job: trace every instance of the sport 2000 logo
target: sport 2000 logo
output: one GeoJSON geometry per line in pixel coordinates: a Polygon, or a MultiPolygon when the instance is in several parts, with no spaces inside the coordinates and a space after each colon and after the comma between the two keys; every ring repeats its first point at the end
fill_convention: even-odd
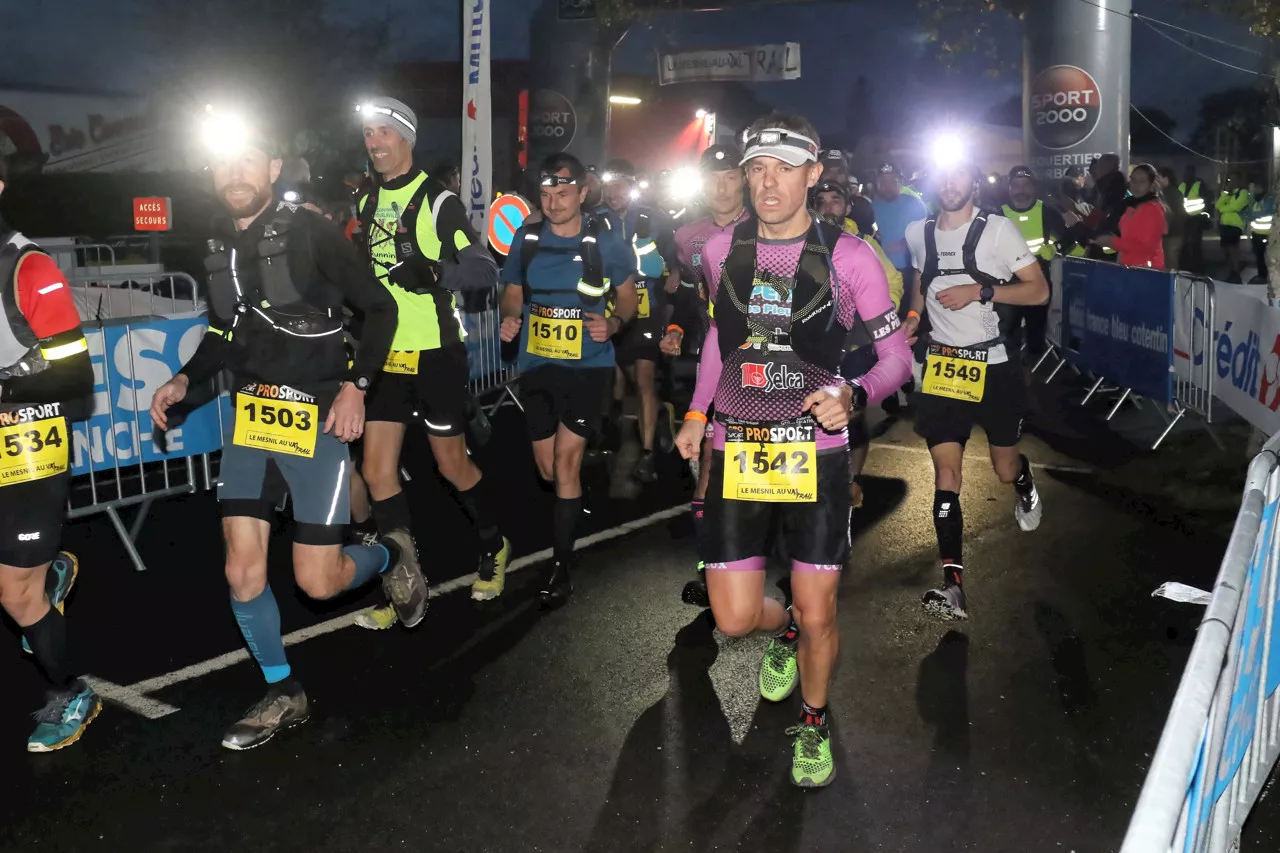
{"type": "Polygon", "coordinates": [[[1273,411],[1280,411],[1280,334],[1276,335],[1268,350],[1263,350],[1262,341],[1258,333],[1250,330],[1242,341],[1236,342],[1231,335],[1232,321],[1227,321],[1222,331],[1214,338],[1215,344],[1213,352],[1214,366],[1220,379],[1228,379],[1234,387],[1273,411]]]}

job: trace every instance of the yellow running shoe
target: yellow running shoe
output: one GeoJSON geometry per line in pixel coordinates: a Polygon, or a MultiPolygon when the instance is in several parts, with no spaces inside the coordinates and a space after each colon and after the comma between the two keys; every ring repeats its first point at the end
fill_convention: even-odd
{"type": "Polygon", "coordinates": [[[511,547],[509,540],[503,537],[501,549],[495,554],[482,555],[477,574],[477,580],[473,583],[471,596],[474,601],[487,601],[497,598],[503,593],[505,585],[505,574],[509,559],[511,547]]]}
{"type": "Polygon", "coordinates": [[[399,620],[393,605],[388,603],[381,606],[370,608],[359,613],[354,620],[354,624],[364,629],[380,631],[389,629],[395,626],[399,620]]]}

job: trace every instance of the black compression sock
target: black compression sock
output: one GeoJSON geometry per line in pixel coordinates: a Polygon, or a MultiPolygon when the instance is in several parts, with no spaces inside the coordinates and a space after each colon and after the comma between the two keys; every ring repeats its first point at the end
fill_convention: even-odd
{"type": "Polygon", "coordinates": [[[482,550],[488,553],[495,553],[502,548],[502,540],[493,510],[493,497],[488,478],[483,476],[470,490],[457,492],[458,498],[478,532],[482,550]]]}
{"type": "Polygon", "coordinates": [[[825,705],[820,708],[815,708],[802,701],[801,725],[814,725],[820,727],[827,727],[828,707],[825,705]]]}
{"type": "Polygon", "coordinates": [[[372,512],[380,532],[385,535],[398,529],[411,530],[411,516],[406,494],[402,491],[389,498],[379,501],[372,501],[372,512]]]}
{"type": "Polygon", "coordinates": [[[782,632],[774,637],[779,641],[788,644],[794,644],[798,641],[799,629],[789,608],[787,612],[788,620],[788,625],[782,632]]]}
{"type": "Polygon", "coordinates": [[[940,558],[945,562],[963,563],[962,539],[963,535],[963,519],[959,494],[953,491],[935,490],[934,523],[938,542],[940,558]]]}
{"type": "Polygon", "coordinates": [[[561,555],[566,555],[573,553],[577,526],[582,513],[582,498],[561,498],[557,499],[553,508],[553,546],[558,560],[561,555]]]}
{"type": "Polygon", "coordinates": [[[1014,487],[1019,495],[1024,496],[1029,495],[1034,487],[1034,481],[1029,461],[1025,455],[1020,455],[1020,461],[1021,469],[1018,476],[1014,482],[1014,487]]]}
{"type": "Polygon", "coordinates": [[[56,687],[65,688],[76,678],[68,650],[66,621],[56,608],[51,607],[45,616],[35,623],[23,629],[23,633],[32,651],[33,655],[49,679],[56,687]]]}

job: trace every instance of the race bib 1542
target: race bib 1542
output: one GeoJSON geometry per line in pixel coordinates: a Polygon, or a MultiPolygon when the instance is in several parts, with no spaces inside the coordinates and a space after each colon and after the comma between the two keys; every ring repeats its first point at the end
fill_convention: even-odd
{"type": "Polygon", "coordinates": [[[741,424],[726,424],[723,497],[727,499],[766,502],[816,502],[817,480],[817,455],[814,424],[801,423],[745,425],[741,424]]]}

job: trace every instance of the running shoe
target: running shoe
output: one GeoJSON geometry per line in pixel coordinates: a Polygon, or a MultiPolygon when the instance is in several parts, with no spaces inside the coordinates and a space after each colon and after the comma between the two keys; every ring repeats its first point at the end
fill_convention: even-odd
{"type": "Polygon", "coordinates": [[[699,561],[697,567],[698,577],[686,583],[682,591],[681,598],[684,603],[701,608],[706,608],[710,606],[709,595],[705,577],[705,565],[703,561],[699,561]]]}
{"type": "Polygon", "coordinates": [[[638,481],[642,483],[649,484],[656,482],[659,478],[656,468],[656,460],[652,450],[644,452],[637,462],[633,471],[632,476],[638,481]]]}
{"type": "Polygon", "coordinates": [[[364,629],[380,631],[389,629],[399,623],[399,618],[393,605],[388,602],[381,606],[369,608],[357,614],[353,620],[355,625],[364,629]]]}
{"type": "Polygon", "coordinates": [[[773,637],[766,650],[760,669],[759,682],[761,697],[772,702],[780,702],[789,697],[798,685],[799,679],[796,644],[785,642],[773,637]]]}
{"type": "Polygon", "coordinates": [[[482,555],[477,573],[477,580],[473,583],[471,596],[474,601],[485,601],[495,599],[503,593],[505,584],[505,574],[511,550],[509,541],[503,536],[500,550],[495,553],[482,555]]]}
{"type": "Polygon", "coordinates": [[[1015,505],[1015,518],[1022,532],[1030,532],[1036,530],[1041,522],[1043,506],[1037,489],[1033,483],[1030,493],[1025,496],[1017,495],[1015,505]]]}
{"type": "Polygon", "coordinates": [[[419,563],[415,544],[408,530],[401,529],[390,532],[382,539],[395,547],[398,557],[395,565],[382,574],[383,588],[392,604],[400,621],[405,628],[414,628],[424,620],[429,601],[429,589],[419,563]]]}
{"type": "Polygon", "coordinates": [[[943,567],[945,583],[939,588],[933,589],[925,593],[922,599],[922,604],[926,612],[933,616],[948,621],[968,619],[966,598],[960,579],[960,568],[953,565],[947,565],[943,567]]]}
{"type": "Polygon", "coordinates": [[[831,751],[831,738],[829,728],[810,724],[801,724],[787,729],[786,734],[794,738],[791,780],[797,787],[808,788],[825,787],[835,780],[836,770],[831,751]]]}
{"type": "Polygon", "coordinates": [[[568,561],[562,562],[557,560],[553,564],[549,573],[539,592],[540,605],[545,609],[554,609],[564,604],[572,594],[573,588],[570,576],[570,566],[568,561]]]}
{"type": "MultiPolygon", "coordinates": [[[[65,602],[76,582],[78,575],[78,557],[68,552],[59,552],[50,565],[45,577],[46,594],[51,604],[60,614],[64,613],[65,602]]],[[[31,649],[25,635],[22,639],[22,651],[31,655],[31,649]]]]}
{"type": "Polygon", "coordinates": [[[270,685],[264,697],[246,711],[244,717],[235,723],[223,736],[222,745],[226,748],[238,751],[252,749],[266,742],[279,732],[305,722],[309,715],[309,704],[305,693],[296,679],[290,677],[270,685]]]}
{"type": "Polygon", "coordinates": [[[47,694],[46,705],[33,715],[38,724],[28,740],[27,751],[34,753],[51,752],[68,746],[80,739],[85,730],[101,711],[103,702],[83,680],[77,680],[67,689],[50,690],[47,694]]]}
{"type": "Polygon", "coordinates": [[[674,405],[668,401],[662,404],[662,412],[659,419],[659,424],[665,425],[666,429],[658,431],[658,441],[659,447],[663,453],[670,453],[674,450],[677,431],[677,424],[674,405]]]}

